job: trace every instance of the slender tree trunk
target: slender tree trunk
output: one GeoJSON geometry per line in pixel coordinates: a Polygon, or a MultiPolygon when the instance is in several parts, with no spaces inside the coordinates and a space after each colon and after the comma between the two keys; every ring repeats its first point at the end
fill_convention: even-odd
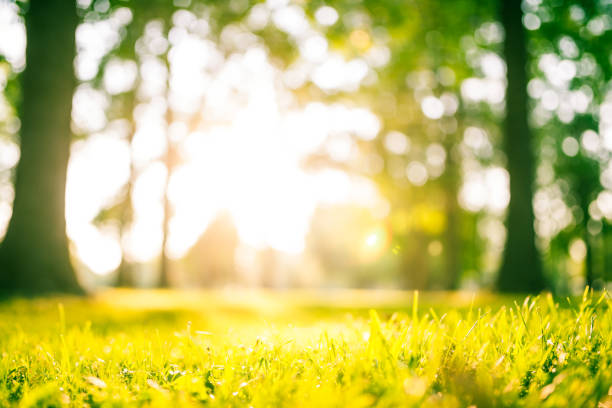
{"type": "Polygon", "coordinates": [[[168,196],[168,185],[171,172],[171,162],[170,158],[171,154],[170,149],[170,140],[168,140],[168,150],[166,158],[167,176],[166,183],[164,187],[163,198],[164,215],[162,229],[162,244],[160,258],[160,271],[158,287],[162,288],[166,288],[170,286],[170,282],[169,278],[170,272],[170,261],[167,252],[167,247],[169,232],[169,227],[171,215],[171,207],[168,196]]]}
{"type": "MultiPolygon", "coordinates": [[[[135,174],[134,163],[132,155],[132,143],[136,127],[134,122],[133,114],[130,121],[131,127],[128,139],[130,154],[130,172],[126,188],[126,194],[123,205],[122,212],[120,216],[121,230],[121,240],[125,237],[131,226],[133,219],[133,209],[132,190],[135,179],[135,174]]],[[[125,248],[123,248],[123,242],[121,242],[122,250],[122,257],[120,265],[118,269],[116,287],[134,287],[134,280],[132,266],[126,259],[125,254],[125,248]]],[[[129,112],[133,112],[136,105],[136,99],[137,85],[130,96],[128,107],[129,112]]]]}
{"type": "Polygon", "coordinates": [[[595,270],[594,247],[594,237],[589,233],[589,229],[588,227],[590,218],[588,210],[590,202],[588,191],[580,191],[581,208],[583,213],[582,228],[583,232],[582,237],[585,244],[586,250],[584,262],[585,276],[585,285],[593,289],[596,278],[595,270]]]}
{"type": "Polygon", "coordinates": [[[504,126],[504,143],[507,160],[507,167],[510,177],[510,190],[511,194],[507,218],[507,240],[501,268],[498,276],[497,285],[498,289],[505,292],[537,292],[546,287],[539,254],[535,245],[534,218],[533,207],[534,159],[531,133],[528,124],[527,74],[526,70],[528,60],[525,31],[522,22],[521,0],[500,0],[501,21],[505,31],[504,54],[507,66],[507,78],[506,115],[504,126]]]}
{"type": "Polygon", "coordinates": [[[167,176],[164,187],[163,196],[163,202],[164,214],[162,228],[162,244],[160,258],[159,276],[158,287],[162,288],[166,288],[170,286],[170,261],[167,252],[167,247],[169,232],[169,227],[171,216],[171,206],[169,201],[168,192],[170,178],[173,168],[173,148],[170,136],[170,127],[173,121],[173,113],[170,104],[170,64],[168,60],[168,55],[166,55],[167,76],[166,106],[166,143],[167,143],[165,159],[165,164],[167,171],[167,176]]]}
{"type": "MultiPolygon", "coordinates": [[[[447,165],[443,177],[445,196],[445,211],[447,219],[447,225],[443,235],[444,249],[444,279],[445,289],[452,290],[458,289],[461,277],[462,265],[460,253],[461,249],[460,228],[460,221],[459,206],[457,201],[460,178],[460,169],[458,164],[453,156],[453,148],[458,139],[456,135],[446,135],[444,146],[447,153],[447,165]]],[[[430,47],[428,52],[431,55],[433,68],[443,65],[444,61],[441,49],[438,47],[430,47]]],[[[422,17],[427,20],[429,27],[434,27],[438,25],[435,20],[436,10],[430,9],[426,11],[421,9],[422,17]]],[[[463,118],[462,112],[458,112],[456,118],[461,121],[463,118]]],[[[422,6],[426,6],[425,2],[422,6]]],[[[422,41],[426,41],[425,37],[422,41]]]]}
{"type": "Polygon", "coordinates": [[[454,290],[458,289],[461,277],[461,262],[460,249],[459,223],[460,219],[456,190],[453,188],[447,192],[447,204],[446,208],[447,218],[447,227],[444,236],[445,246],[444,250],[445,254],[445,268],[447,283],[447,289],[454,290]]]}
{"type": "Polygon", "coordinates": [[[119,266],[117,274],[117,278],[115,286],[121,288],[127,288],[134,287],[134,282],[131,265],[126,261],[124,257],[123,257],[119,266]]]}
{"type": "Polygon", "coordinates": [[[65,217],[65,188],[71,137],[70,127],[72,98],[76,82],[73,70],[73,62],[75,55],[75,31],[78,23],[75,2],[68,0],[29,0],[26,18],[27,46],[26,53],[27,65],[22,77],[23,102],[20,110],[21,126],[21,156],[16,170],[15,197],[12,216],[0,253],[0,288],[11,291],[35,293],[50,292],[82,292],[69,259],[65,217]]]}
{"type": "Polygon", "coordinates": [[[406,242],[406,249],[402,258],[402,265],[404,281],[402,285],[403,289],[418,290],[426,290],[430,281],[430,271],[427,264],[427,245],[426,247],[427,238],[422,232],[414,231],[411,239],[406,242]]]}
{"type": "MultiPolygon", "coordinates": [[[[133,210],[132,205],[132,195],[131,191],[133,187],[134,172],[132,164],[130,167],[130,174],[128,182],[125,201],[123,204],[125,208],[123,210],[121,216],[121,238],[125,237],[128,231],[131,226],[133,210]]],[[[133,287],[134,285],[132,266],[126,259],[125,254],[125,248],[123,248],[123,242],[122,245],[122,257],[117,274],[116,287],[133,287]]]]}
{"type": "Polygon", "coordinates": [[[586,249],[584,262],[585,276],[585,285],[593,289],[597,279],[596,266],[595,251],[596,242],[595,238],[589,231],[589,224],[591,220],[589,212],[589,207],[592,201],[589,187],[587,183],[584,182],[579,184],[577,192],[579,197],[581,211],[583,215],[582,220],[582,236],[586,249]]]}
{"type": "Polygon", "coordinates": [[[458,289],[461,277],[462,267],[460,225],[461,219],[460,208],[457,200],[460,175],[459,174],[460,170],[458,164],[452,155],[453,143],[449,141],[444,145],[447,152],[447,166],[444,176],[444,189],[446,197],[445,208],[447,219],[447,226],[444,233],[444,253],[446,289],[453,290],[458,289]]]}

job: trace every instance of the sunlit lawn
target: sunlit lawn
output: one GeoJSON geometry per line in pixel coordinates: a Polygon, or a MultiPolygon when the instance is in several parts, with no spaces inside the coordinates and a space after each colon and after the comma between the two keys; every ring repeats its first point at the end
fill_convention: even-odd
{"type": "Polygon", "coordinates": [[[273,292],[227,291],[205,292],[158,292],[112,291],[86,299],[69,298],[17,299],[0,302],[0,406],[123,406],[250,406],[254,407],[387,406],[477,407],[498,406],[612,407],[612,317],[610,296],[598,294],[575,300],[553,299],[545,295],[535,299],[500,297],[491,294],[445,293],[420,294],[418,301],[412,293],[380,291],[273,292]]]}

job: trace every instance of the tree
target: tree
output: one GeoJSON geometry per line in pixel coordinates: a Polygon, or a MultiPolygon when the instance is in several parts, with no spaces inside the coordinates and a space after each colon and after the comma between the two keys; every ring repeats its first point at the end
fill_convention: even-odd
{"type": "Polygon", "coordinates": [[[237,230],[229,213],[224,210],[216,216],[207,227],[198,240],[189,251],[183,260],[183,264],[191,282],[204,286],[213,287],[236,283],[237,278],[235,260],[235,254],[239,241],[237,230]]]}
{"type": "Polygon", "coordinates": [[[612,64],[608,54],[609,44],[612,39],[612,29],[599,31],[588,21],[598,21],[599,16],[608,16],[612,11],[612,5],[604,5],[596,0],[586,0],[577,4],[563,3],[550,21],[544,21],[533,37],[534,49],[546,52],[555,51],[555,57],[570,64],[582,61],[590,61],[591,72],[577,72],[563,83],[561,87],[550,84],[545,69],[541,68],[537,80],[560,93],[560,99],[567,100],[566,95],[588,95],[590,102],[582,106],[568,104],[572,108],[567,111],[567,102],[560,104],[558,110],[566,115],[553,114],[540,120],[541,151],[557,152],[547,159],[553,166],[556,177],[548,185],[558,185],[563,193],[562,199],[572,214],[572,219],[556,236],[552,237],[546,266],[557,272],[550,283],[555,285],[555,289],[568,291],[570,276],[561,272],[568,261],[568,250],[575,239],[581,239],[585,247],[584,259],[579,261],[584,269],[585,284],[599,290],[605,279],[607,247],[605,241],[610,219],[601,210],[598,199],[600,194],[606,195],[611,186],[605,176],[611,156],[604,143],[599,143],[599,137],[605,140],[605,130],[601,126],[606,120],[600,116],[600,106],[606,102],[608,89],[606,85],[612,76],[612,64]]]}
{"type": "Polygon", "coordinates": [[[0,250],[0,287],[7,290],[32,293],[51,292],[64,292],[81,293],[82,291],[70,262],[66,232],[65,209],[65,188],[71,136],[70,128],[72,97],[76,82],[73,70],[73,62],[75,55],[75,32],[78,21],[75,2],[63,0],[31,0],[28,4],[26,19],[27,44],[26,55],[27,66],[22,77],[23,100],[20,111],[21,124],[21,157],[16,170],[15,197],[12,216],[5,239],[0,250]]]}
{"type": "MultiPolygon", "coordinates": [[[[341,19],[324,33],[333,46],[349,56],[367,54],[375,46],[383,45],[389,51],[389,61],[376,69],[377,81],[363,86],[349,97],[354,100],[361,100],[382,120],[383,130],[380,137],[373,141],[375,153],[384,160],[385,169],[374,177],[382,193],[390,203],[391,219],[403,219],[405,214],[414,216],[422,203],[442,215],[444,228],[434,233],[423,231],[422,226],[414,225],[408,228],[401,222],[391,222],[395,242],[401,250],[406,285],[413,288],[418,279],[430,288],[440,286],[451,289],[459,287],[466,264],[461,256],[476,241],[463,239],[466,221],[471,219],[459,204],[458,195],[462,181],[462,157],[459,153],[464,130],[474,119],[485,115],[471,106],[467,107],[462,102],[460,88],[462,80],[475,75],[473,67],[465,61],[463,39],[468,38],[483,23],[491,20],[493,10],[488,3],[482,4],[475,10],[473,0],[456,1],[450,8],[446,2],[433,0],[426,2],[366,1],[358,3],[351,1],[329,1],[343,15],[359,14],[368,15],[357,28],[349,20],[341,19]],[[430,176],[424,185],[412,185],[402,171],[412,161],[427,163],[427,147],[444,148],[444,171],[430,176]],[[427,95],[454,99],[458,105],[455,112],[433,119],[422,114],[421,101],[427,95]],[[396,129],[409,137],[411,148],[402,153],[390,152],[384,145],[385,132],[396,129]],[[370,33],[369,40],[361,50],[351,42],[356,29],[370,33]],[[442,244],[440,253],[435,255],[428,254],[427,243],[442,244]],[[447,73],[445,80],[441,80],[441,73],[447,73]]],[[[315,13],[320,3],[309,2],[311,15],[315,13]]],[[[364,166],[357,165],[356,173],[364,166]]]]}
{"type": "Polygon", "coordinates": [[[534,159],[531,133],[528,123],[527,77],[527,55],[525,30],[522,23],[521,1],[500,0],[501,22],[505,31],[504,47],[503,51],[507,66],[506,118],[503,126],[504,138],[504,148],[507,158],[507,167],[510,177],[510,189],[511,197],[508,207],[507,224],[507,240],[502,263],[497,282],[498,289],[505,292],[514,291],[536,292],[542,290],[545,286],[540,257],[535,244],[534,215],[532,203],[534,176],[534,159]]]}
{"type": "MultiPolygon", "coordinates": [[[[132,121],[130,121],[131,128],[128,139],[130,146],[130,172],[127,184],[125,187],[125,195],[121,205],[121,213],[119,217],[121,228],[121,238],[123,239],[127,234],[133,220],[133,202],[132,191],[135,179],[134,163],[132,157],[132,142],[135,131],[135,127],[132,121]]],[[[121,262],[118,269],[117,274],[116,286],[121,287],[132,287],[135,285],[132,266],[127,260],[125,254],[125,248],[122,247],[122,255],[121,262]]],[[[134,90],[128,93],[127,98],[126,109],[130,119],[132,119],[133,114],[136,104],[136,94],[137,84],[134,90]]]]}

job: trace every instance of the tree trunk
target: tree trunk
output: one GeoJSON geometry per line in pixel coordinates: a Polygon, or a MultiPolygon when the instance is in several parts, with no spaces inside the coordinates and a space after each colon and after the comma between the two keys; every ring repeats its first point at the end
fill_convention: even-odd
{"type": "Polygon", "coordinates": [[[166,64],[168,71],[166,99],[167,108],[166,113],[166,141],[167,145],[166,149],[165,162],[167,173],[163,194],[163,204],[164,212],[162,224],[162,244],[161,248],[158,287],[162,288],[166,288],[170,287],[170,261],[167,252],[167,248],[169,233],[169,229],[171,217],[171,206],[168,195],[170,177],[173,170],[173,150],[172,141],[170,137],[170,128],[173,122],[173,113],[170,104],[170,64],[168,60],[168,55],[166,55],[166,64]]]}
{"type": "Polygon", "coordinates": [[[458,207],[456,190],[451,187],[447,193],[447,205],[446,210],[448,222],[444,236],[445,248],[445,271],[447,282],[446,289],[453,290],[458,290],[461,278],[462,264],[460,255],[461,251],[460,228],[459,224],[460,220],[459,207],[458,207]]]}
{"type": "Polygon", "coordinates": [[[16,169],[15,194],[12,217],[0,253],[0,288],[13,292],[39,293],[46,292],[82,292],[69,259],[65,217],[65,188],[71,137],[70,127],[72,98],[76,82],[73,69],[75,53],[75,31],[78,23],[75,2],[67,0],[30,0],[26,17],[27,46],[26,53],[27,66],[22,76],[23,102],[20,109],[21,127],[21,157],[16,169]]]}
{"type": "Polygon", "coordinates": [[[589,205],[591,201],[589,198],[589,194],[585,191],[580,191],[580,202],[583,215],[582,226],[583,235],[582,237],[585,244],[586,250],[584,262],[585,276],[585,285],[593,289],[596,280],[594,252],[594,237],[589,233],[589,229],[588,227],[590,219],[589,210],[589,205]]]}
{"type": "Polygon", "coordinates": [[[136,99],[136,95],[139,85],[139,81],[137,81],[133,91],[127,96],[128,99],[125,107],[126,113],[126,119],[128,119],[131,127],[127,141],[129,146],[130,156],[130,164],[129,175],[126,187],[126,194],[122,206],[122,210],[119,218],[121,231],[120,236],[120,240],[122,251],[122,258],[117,273],[117,278],[115,284],[116,287],[134,287],[135,283],[133,273],[133,267],[127,260],[125,255],[126,249],[123,243],[132,225],[133,219],[133,205],[132,192],[136,177],[134,165],[132,142],[136,131],[133,113],[137,104],[136,99]]]}
{"type": "Polygon", "coordinates": [[[507,167],[510,177],[510,189],[511,195],[506,223],[507,229],[507,240],[501,268],[498,276],[497,285],[498,289],[505,292],[537,292],[546,287],[540,257],[535,245],[534,218],[533,207],[534,159],[531,133],[528,125],[527,92],[527,56],[525,31],[522,23],[521,0],[500,0],[501,21],[505,31],[504,54],[507,66],[506,118],[504,125],[504,145],[507,158],[507,167]]]}
{"type": "Polygon", "coordinates": [[[459,288],[463,266],[461,252],[462,252],[461,239],[461,218],[460,209],[458,201],[458,188],[460,181],[460,169],[458,164],[453,156],[453,144],[450,139],[445,144],[445,148],[447,152],[447,165],[445,173],[443,176],[443,183],[445,195],[445,211],[447,218],[447,225],[443,235],[444,249],[445,290],[456,290],[459,288]]]}
{"type": "MultiPolygon", "coordinates": [[[[160,288],[166,288],[170,287],[170,281],[169,277],[170,273],[170,261],[167,252],[167,247],[169,232],[169,227],[171,215],[171,207],[168,196],[168,184],[171,168],[169,159],[167,157],[166,161],[167,173],[167,177],[163,195],[163,204],[164,212],[162,228],[162,244],[160,256],[160,268],[158,286],[160,288]]],[[[171,153],[167,153],[168,157],[171,153]]]]}
{"type": "Polygon", "coordinates": [[[404,281],[402,285],[403,289],[418,290],[423,290],[427,289],[430,282],[430,270],[427,263],[427,245],[426,247],[427,238],[421,231],[413,231],[411,239],[406,241],[404,254],[402,258],[402,269],[404,281]]]}
{"type": "MultiPolygon", "coordinates": [[[[120,220],[121,226],[121,242],[127,234],[132,224],[133,216],[132,190],[134,182],[134,172],[133,163],[131,160],[130,169],[130,174],[126,188],[126,195],[120,220]]],[[[127,260],[125,254],[125,248],[122,241],[122,258],[117,272],[116,287],[134,287],[135,282],[134,281],[132,266],[127,260]]],[[[131,144],[132,136],[129,137],[131,151],[131,144]]],[[[133,135],[133,130],[131,134],[133,135]]]]}

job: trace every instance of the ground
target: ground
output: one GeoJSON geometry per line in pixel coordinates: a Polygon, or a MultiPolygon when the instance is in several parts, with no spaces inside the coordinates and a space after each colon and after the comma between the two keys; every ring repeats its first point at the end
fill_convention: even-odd
{"type": "Polygon", "coordinates": [[[545,294],[535,297],[501,297],[484,293],[415,293],[380,291],[270,292],[236,290],[186,292],[117,290],[83,298],[8,299],[0,303],[0,406],[44,407],[49,406],[121,406],[352,407],[383,406],[464,407],[540,406],[559,407],[612,407],[612,301],[607,294],[588,294],[578,299],[555,299],[545,294]]]}

